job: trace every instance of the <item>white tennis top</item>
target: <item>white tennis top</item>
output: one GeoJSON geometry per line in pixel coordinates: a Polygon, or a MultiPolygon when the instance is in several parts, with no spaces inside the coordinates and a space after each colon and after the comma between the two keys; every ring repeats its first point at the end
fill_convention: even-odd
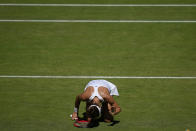
{"type": "Polygon", "coordinates": [[[115,85],[112,83],[106,80],[93,80],[89,82],[86,86],[84,90],[85,90],[89,87],[92,86],[94,89],[94,91],[89,99],[90,100],[91,100],[96,96],[101,100],[103,101],[103,99],[100,95],[98,91],[98,88],[102,86],[103,87],[107,88],[110,94],[110,95],[114,95],[119,96],[119,95],[116,85],[115,85]]]}

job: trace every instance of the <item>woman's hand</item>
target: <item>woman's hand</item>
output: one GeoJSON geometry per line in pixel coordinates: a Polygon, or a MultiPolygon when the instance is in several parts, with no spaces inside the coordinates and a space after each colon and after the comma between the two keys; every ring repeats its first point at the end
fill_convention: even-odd
{"type": "Polygon", "coordinates": [[[78,117],[77,112],[73,112],[72,116],[72,120],[78,120],[78,117]]]}

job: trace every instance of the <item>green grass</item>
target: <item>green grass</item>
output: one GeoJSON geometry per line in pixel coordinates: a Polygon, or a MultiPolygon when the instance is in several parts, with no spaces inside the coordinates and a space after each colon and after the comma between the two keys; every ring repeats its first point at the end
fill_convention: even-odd
{"type": "Polygon", "coordinates": [[[163,0],[165,1],[159,0],[73,0],[75,1],[71,0],[46,0],[48,1],[44,0],[36,0],[30,1],[32,0],[27,1],[21,0],[1,0],[1,3],[77,3],[75,4],[82,3],[88,3],[86,4],[91,3],[98,3],[103,4],[101,3],[108,4],[114,4],[112,3],[121,4],[139,4],[137,3],[142,4],[155,4],[159,3],[166,4],[193,4],[196,2],[193,0],[185,0],[187,1],[181,0],[163,0]]]}
{"type": "MultiPolygon", "coordinates": [[[[194,99],[196,98],[195,94],[196,90],[195,88],[196,84],[195,80],[110,80],[118,86],[120,97],[115,98],[123,110],[115,119],[121,122],[112,127],[105,123],[100,123],[99,127],[92,129],[95,130],[135,130],[165,130],[169,131],[180,130],[184,130],[188,128],[192,130],[196,129],[195,123],[196,119],[195,120],[196,110],[195,112],[196,105],[194,99]]],[[[38,131],[51,130],[79,130],[73,127],[72,122],[69,117],[73,110],[74,96],[82,91],[86,83],[90,80],[68,79],[64,80],[36,79],[0,79],[0,100],[1,104],[0,113],[0,126],[1,130],[34,130],[38,131]]],[[[82,103],[81,112],[84,112],[84,103],[82,103]]]]}
{"type": "MultiPolygon", "coordinates": [[[[195,43],[196,23],[87,23],[20,23],[0,22],[0,75],[78,75],[117,76],[196,76],[196,47],[195,43]]],[[[25,130],[36,131],[48,131],[65,130],[69,131],[80,130],[110,130],[114,131],[121,130],[144,131],[185,131],[185,129],[196,130],[196,95],[196,83],[195,79],[178,79],[180,80],[168,79],[163,80],[157,79],[110,79],[119,89],[120,97],[115,98],[121,107],[123,111],[114,118],[121,122],[113,126],[107,123],[102,123],[97,127],[93,129],[78,129],[73,127],[73,122],[69,117],[73,110],[75,96],[83,91],[84,87],[90,79],[44,79],[0,78],[0,131],[8,131],[12,130],[17,131],[25,130]]],[[[0,19],[134,19],[142,19],[195,20],[195,7],[132,7],[125,8],[117,7],[111,8],[64,7],[0,7],[0,19]]],[[[30,1],[18,0],[1,0],[1,3],[90,3],[141,3],[146,4],[171,3],[175,4],[180,3],[193,3],[196,1],[190,0],[183,1],[181,0],[167,0],[163,1],[151,0],[146,1],[144,0],[101,0],[97,1],[93,0],[77,0],[73,1],[69,0],[58,1],[52,0],[45,1],[41,0],[30,1]]],[[[84,110],[85,103],[82,103],[80,115],[84,110]]]]}
{"type": "Polygon", "coordinates": [[[109,20],[141,20],[173,20],[195,20],[196,18],[195,13],[196,15],[196,8],[194,7],[152,7],[100,7],[15,7],[9,6],[11,7],[2,6],[4,7],[0,7],[0,13],[1,11],[0,18],[3,19],[80,19],[78,20],[85,19],[96,19],[100,20],[104,19],[109,20]]]}
{"type": "Polygon", "coordinates": [[[196,75],[195,64],[196,66],[196,46],[195,44],[196,36],[195,24],[149,24],[151,23],[143,24],[121,24],[102,23],[96,24],[82,23],[84,24],[76,23],[62,23],[58,24],[52,23],[1,23],[0,26],[1,30],[0,43],[1,60],[0,69],[1,74],[7,74],[12,75],[16,74],[31,75],[149,75],[149,76],[153,75],[192,76],[196,75]]]}

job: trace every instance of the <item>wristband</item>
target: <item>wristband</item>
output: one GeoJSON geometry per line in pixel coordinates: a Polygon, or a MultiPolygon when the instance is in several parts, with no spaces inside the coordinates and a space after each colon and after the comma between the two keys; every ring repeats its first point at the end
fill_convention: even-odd
{"type": "Polygon", "coordinates": [[[74,112],[78,113],[76,112],[78,112],[78,108],[74,107],[74,112]]]}

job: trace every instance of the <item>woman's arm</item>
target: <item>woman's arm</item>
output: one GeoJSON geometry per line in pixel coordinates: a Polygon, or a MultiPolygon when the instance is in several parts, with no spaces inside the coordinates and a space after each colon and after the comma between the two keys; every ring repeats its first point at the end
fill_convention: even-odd
{"type": "Polygon", "coordinates": [[[110,114],[115,115],[116,115],[121,112],[121,108],[120,107],[116,102],[112,96],[110,96],[106,97],[107,102],[111,105],[111,107],[110,114]]]}
{"type": "Polygon", "coordinates": [[[85,101],[87,98],[85,94],[86,93],[82,93],[82,94],[77,95],[75,100],[75,104],[74,111],[72,115],[72,120],[78,119],[78,115],[80,104],[81,101],[85,101]]]}
{"type": "Polygon", "coordinates": [[[78,119],[78,115],[80,103],[82,99],[81,98],[81,94],[79,95],[77,95],[75,100],[75,104],[74,111],[72,115],[72,120],[74,120],[78,119]]]}

